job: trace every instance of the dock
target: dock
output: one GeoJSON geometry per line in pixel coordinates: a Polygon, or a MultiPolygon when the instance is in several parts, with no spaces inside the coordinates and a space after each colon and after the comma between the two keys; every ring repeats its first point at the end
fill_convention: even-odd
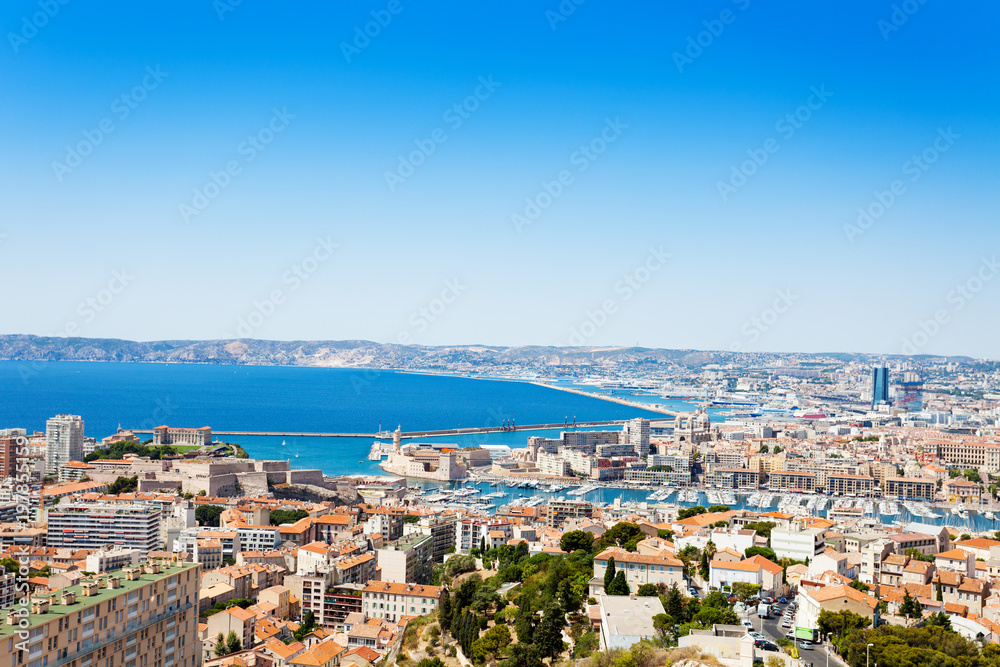
{"type": "MultiPolygon", "coordinates": [[[[401,432],[401,439],[429,437],[442,437],[462,435],[470,435],[486,433],[565,429],[606,426],[620,426],[624,424],[624,420],[570,422],[526,425],[473,427],[409,432],[401,432]]],[[[260,436],[283,437],[337,437],[360,438],[390,438],[393,434],[377,433],[275,431],[252,431],[212,430],[213,436],[260,436]]],[[[152,429],[125,429],[137,433],[152,433],[152,429]]]]}

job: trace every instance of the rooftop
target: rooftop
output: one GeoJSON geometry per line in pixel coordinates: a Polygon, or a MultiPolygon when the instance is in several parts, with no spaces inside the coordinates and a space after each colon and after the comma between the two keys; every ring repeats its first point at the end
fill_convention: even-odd
{"type": "MultiPolygon", "coordinates": [[[[197,563],[173,563],[169,566],[161,565],[159,574],[149,574],[144,571],[134,580],[126,580],[123,570],[118,570],[85,580],[103,582],[93,595],[87,597],[83,596],[82,585],[76,585],[65,588],[55,593],[43,595],[33,595],[32,600],[50,599],[50,605],[47,613],[39,614],[32,613],[27,616],[28,627],[40,626],[63,615],[82,611],[147,585],[200,567],[197,563]],[[113,589],[106,588],[106,581],[109,574],[120,576],[120,587],[113,589]],[[76,602],[68,605],[61,604],[62,594],[67,591],[76,593],[76,602]]],[[[15,636],[20,626],[3,624],[0,627],[0,639],[15,636]]],[[[197,586],[198,582],[197,577],[191,581],[197,586]]]]}

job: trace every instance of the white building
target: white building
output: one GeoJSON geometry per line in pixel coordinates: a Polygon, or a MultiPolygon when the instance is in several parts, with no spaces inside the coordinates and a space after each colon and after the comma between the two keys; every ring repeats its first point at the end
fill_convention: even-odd
{"type": "Polygon", "coordinates": [[[653,616],[666,613],[658,596],[637,597],[600,595],[598,599],[600,618],[600,649],[605,650],[616,648],[626,649],[641,640],[655,638],[657,633],[653,623],[653,616]]]}
{"type": "Polygon", "coordinates": [[[101,549],[92,553],[86,557],[86,571],[98,573],[119,569],[126,566],[136,566],[142,561],[142,554],[138,549],[117,547],[109,549],[101,549]]]}
{"type": "Polygon", "coordinates": [[[377,581],[370,581],[365,587],[362,594],[362,611],[370,617],[383,619],[394,622],[403,616],[421,616],[433,612],[436,608],[444,589],[440,587],[377,581]]]}
{"type": "Polygon", "coordinates": [[[64,547],[72,549],[99,549],[103,547],[117,545],[123,548],[133,548],[145,555],[148,551],[161,549],[163,545],[160,536],[161,511],[142,504],[128,505],[81,505],[57,506],[47,512],[47,545],[51,547],[64,547]]]}
{"type": "Polygon", "coordinates": [[[47,475],[57,475],[62,465],[70,461],[82,461],[83,457],[84,431],[84,422],[81,416],[61,414],[47,420],[46,425],[46,454],[45,471],[47,475]]]}
{"type": "Polygon", "coordinates": [[[811,560],[824,552],[826,547],[824,538],[825,530],[821,528],[803,528],[800,523],[794,523],[787,529],[774,528],[771,532],[771,548],[779,558],[786,557],[800,561],[811,560]]]}

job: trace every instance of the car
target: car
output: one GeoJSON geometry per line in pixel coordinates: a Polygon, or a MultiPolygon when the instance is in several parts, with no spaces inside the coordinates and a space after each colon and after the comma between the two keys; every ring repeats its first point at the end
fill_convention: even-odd
{"type": "Polygon", "coordinates": [[[755,647],[765,651],[779,651],[779,647],[775,644],[767,640],[756,640],[755,643],[755,647]]]}
{"type": "Polygon", "coordinates": [[[812,642],[804,640],[799,640],[798,645],[799,649],[804,650],[812,650],[814,646],[812,642]]]}
{"type": "Polygon", "coordinates": [[[746,628],[752,631],[754,626],[753,626],[752,622],[748,620],[743,620],[742,625],[746,628]]]}
{"type": "Polygon", "coordinates": [[[755,639],[761,641],[766,641],[765,637],[761,632],[752,631],[748,633],[748,634],[755,639]]]}
{"type": "Polygon", "coordinates": [[[791,628],[793,622],[789,619],[783,619],[781,626],[785,628],[791,628]]]}
{"type": "Polygon", "coordinates": [[[780,596],[779,601],[781,604],[785,604],[787,601],[785,597],[781,597],[780,596]]]}
{"type": "Polygon", "coordinates": [[[795,631],[791,629],[787,632],[786,632],[784,636],[786,639],[793,640],[795,639],[795,631]]]}

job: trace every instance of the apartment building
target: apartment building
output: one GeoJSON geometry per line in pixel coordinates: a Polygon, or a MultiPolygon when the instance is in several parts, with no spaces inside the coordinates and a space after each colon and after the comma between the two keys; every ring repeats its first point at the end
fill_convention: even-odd
{"type": "Polygon", "coordinates": [[[543,451],[539,451],[536,458],[536,465],[540,474],[545,475],[563,477],[570,476],[571,471],[571,467],[569,462],[559,454],[550,454],[543,451]]]}
{"type": "Polygon", "coordinates": [[[456,543],[456,523],[459,518],[457,514],[436,514],[421,517],[416,523],[404,523],[404,535],[417,534],[429,535],[433,538],[432,547],[432,562],[441,563],[448,552],[456,543]]]}
{"type": "Polygon", "coordinates": [[[825,528],[805,528],[799,523],[792,523],[788,529],[773,528],[771,534],[771,548],[779,558],[786,557],[803,561],[807,559],[811,560],[825,551],[825,528]]]}
{"type": "Polygon", "coordinates": [[[122,568],[128,566],[134,566],[139,564],[144,554],[139,549],[115,547],[111,549],[100,549],[87,555],[85,568],[87,572],[101,573],[122,568]]]}
{"type": "Polygon", "coordinates": [[[0,436],[0,479],[4,479],[17,476],[19,474],[17,467],[20,456],[25,456],[25,466],[23,472],[29,473],[28,462],[26,458],[27,450],[27,446],[17,447],[18,436],[12,435],[0,436]]]}
{"type": "Polygon", "coordinates": [[[429,582],[431,574],[433,543],[433,537],[429,535],[417,534],[409,534],[377,550],[377,558],[378,566],[382,572],[382,580],[388,582],[425,584],[429,582]]]}
{"type": "Polygon", "coordinates": [[[723,488],[742,489],[755,489],[759,488],[760,473],[756,469],[733,467],[715,467],[706,477],[705,481],[707,485],[723,488]]]}
{"type": "Polygon", "coordinates": [[[884,496],[900,499],[916,498],[917,499],[934,499],[936,491],[936,481],[924,478],[909,478],[891,477],[886,479],[884,491],[884,496]]]}
{"type": "Polygon", "coordinates": [[[814,492],[816,488],[816,477],[815,473],[800,471],[779,470],[771,473],[769,476],[768,486],[770,490],[783,491],[789,491],[814,492]]]}
{"type": "Polygon", "coordinates": [[[565,521],[572,519],[588,519],[593,517],[593,504],[585,500],[569,499],[558,499],[550,501],[547,505],[540,507],[538,516],[547,526],[557,528],[562,526],[565,521]]]}
{"type": "Polygon", "coordinates": [[[403,616],[419,616],[427,614],[436,609],[444,589],[440,587],[402,583],[372,581],[367,584],[362,592],[363,612],[370,617],[395,622],[403,616]]]}
{"type": "Polygon", "coordinates": [[[7,622],[0,626],[0,644],[8,648],[0,657],[0,667],[28,666],[129,667],[194,667],[200,663],[198,633],[197,602],[200,565],[168,561],[161,563],[151,561],[140,567],[128,567],[111,574],[86,579],[79,585],[71,586],[50,594],[32,596],[30,614],[18,618],[15,608],[7,610],[7,622]],[[29,637],[22,641],[18,631],[27,631],[29,637]]]}
{"type": "Polygon", "coordinates": [[[825,487],[828,492],[835,495],[862,496],[872,493],[874,489],[874,478],[862,475],[846,474],[827,474],[825,487]]]}
{"type": "Polygon", "coordinates": [[[467,553],[472,549],[480,546],[481,541],[508,541],[513,538],[513,525],[509,522],[497,519],[487,520],[466,519],[456,523],[456,551],[460,553],[467,553]],[[491,537],[490,533],[499,533],[500,537],[491,537]]]}
{"type": "Polygon", "coordinates": [[[48,510],[47,545],[51,547],[65,547],[73,549],[100,549],[106,546],[118,545],[124,548],[135,548],[144,555],[150,551],[162,549],[160,534],[161,511],[142,504],[128,505],[101,505],[79,504],[48,510]]]}
{"type": "Polygon", "coordinates": [[[59,475],[60,466],[70,461],[82,461],[83,457],[84,431],[84,421],[81,416],[61,414],[51,418],[46,421],[45,471],[47,475],[59,475]]]}
{"type": "Polygon", "coordinates": [[[657,584],[662,583],[669,587],[675,584],[682,588],[684,587],[683,562],[665,553],[655,554],[644,554],[629,552],[619,548],[609,548],[594,557],[594,577],[602,580],[607,570],[609,559],[614,558],[616,571],[623,571],[630,589],[634,591],[644,584],[650,583],[657,584]]]}

